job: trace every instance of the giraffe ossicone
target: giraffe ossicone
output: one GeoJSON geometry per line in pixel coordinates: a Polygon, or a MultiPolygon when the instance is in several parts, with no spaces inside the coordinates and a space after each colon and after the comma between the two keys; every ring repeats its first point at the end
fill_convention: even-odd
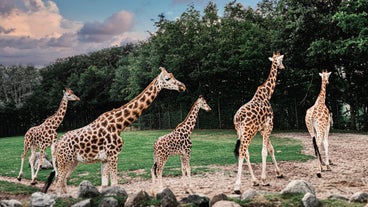
{"type": "Polygon", "coordinates": [[[137,96],[129,102],[116,109],[105,112],[89,124],[81,128],[66,132],[59,140],[56,145],[55,154],[57,158],[58,170],[56,180],[56,190],[58,195],[67,193],[67,179],[79,163],[88,163],[101,162],[101,187],[104,188],[108,186],[109,177],[111,182],[111,186],[115,186],[118,184],[117,177],[117,166],[118,156],[122,149],[123,145],[123,141],[120,134],[124,129],[131,124],[141,115],[143,111],[149,107],[162,89],[175,90],[181,92],[186,90],[185,85],[176,79],[172,73],[168,73],[165,68],[161,67],[161,73],[137,96]]]}
{"type": "MultiPolygon", "coordinates": [[[[57,140],[57,133],[56,131],[63,120],[67,109],[68,101],[80,101],[79,97],[75,95],[73,91],[69,88],[66,88],[63,92],[63,96],[61,101],[57,110],[53,115],[49,117],[41,124],[37,126],[30,128],[26,133],[24,139],[24,148],[23,152],[21,156],[21,165],[19,174],[17,178],[20,182],[23,175],[23,169],[24,161],[27,153],[31,148],[31,153],[30,160],[32,180],[31,183],[33,185],[37,183],[37,176],[43,161],[44,154],[47,147],[51,146],[51,152],[53,153],[54,149],[54,145],[57,140]],[[37,168],[34,174],[34,163],[36,151],[39,147],[40,153],[37,168]]],[[[56,170],[56,163],[55,158],[56,157],[52,156],[52,161],[54,170],[56,170]]]]}
{"type": "Polygon", "coordinates": [[[279,69],[283,70],[285,68],[282,62],[284,56],[274,52],[273,57],[269,58],[272,62],[270,73],[266,81],[258,87],[256,92],[251,100],[239,108],[234,117],[234,126],[237,132],[238,137],[234,152],[238,160],[238,164],[237,177],[234,188],[234,193],[240,194],[242,170],[244,160],[245,158],[251,175],[252,183],[254,186],[259,185],[259,181],[254,175],[250,161],[250,157],[248,149],[252,139],[253,139],[257,132],[260,132],[263,138],[262,159],[262,165],[261,184],[265,186],[269,185],[266,181],[266,165],[267,151],[271,154],[272,160],[275,166],[276,176],[279,178],[283,177],[277,164],[274,153],[274,149],[269,138],[273,128],[273,112],[270,101],[276,85],[277,74],[279,69]]]}
{"type": "Polygon", "coordinates": [[[332,121],[332,118],[327,107],[325,103],[326,97],[326,86],[329,82],[329,78],[332,72],[327,72],[327,70],[323,70],[319,75],[321,76],[321,89],[316,101],[315,104],[306,111],[305,122],[309,133],[312,138],[313,145],[318,162],[317,167],[318,171],[317,172],[317,177],[321,177],[321,173],[323,170],[323,166],[326,166],[326,170],[330,170],[330,163],[328,149],[329,144],[328,139],[329,132],[332,121]],[[324,164],[319,149],[321,149],[322,143],[324,148],[326,160],[324,164]]]}
{"type": "Polygon", "coordinates": [[[190,136],[195,126],[198,115],[199,110],[202,109],[208,112],[212,109],[210,107],[207,103],[203,96],[200,96],[194,103],[191,108],[186,117],[182,122],[178,124],[176,128],[170,133],[160,137],[158,139],[154,144],[154,163],[151,169],[153,189],[152,187],[153,194],[155,194],[158,187],[158,191],[163,191],[162,175],[165,164],[169,157],[173,155],[180,155],[181,160],[181,164],[182,176],[183,180],[188,179],[188,185],[187,192],[193,192],[191,180],[190,155],[192,144],[190,136]],[[156,179],[158,179],[158,186],[156,186],[156,179]]]}

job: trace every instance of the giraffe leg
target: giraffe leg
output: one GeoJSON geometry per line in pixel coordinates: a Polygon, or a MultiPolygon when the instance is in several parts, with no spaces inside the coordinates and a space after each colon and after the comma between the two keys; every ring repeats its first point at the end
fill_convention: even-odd
{"type": "Polygon", "coordinates": [[[108,185],[109,168],[109,163],[106,161],[102,161],[101,164],[101,187],[102,189],[107,187],[108,185]]]}
{"type": "Polygon", "coordinates": [[[263,132],[261,130],[261,133],[263,137],[262,160],[262,179],[263,185],[269,185],[265,182],[266,180],[266,167],[267,149],[269,153],[271,155],[272,161],[275,167],[276,177],[279,178],[283,178],[283,175],[280,170],[277,163],[274,153],[274,149],[272,144],[271,143],[270,136],[272,129],[269,129],[263,132]]]}
{"type": "Polygon", "coordinates": [[[328,137],[328,133],[325,133],[325,135],[323,141],[324,148],[325,152],[326,162],[325,160],[326,169],[327,171],[331,171],[330,164],[329,156],[329,152],[328,147],[329,149],[328,137]]]}
{"type": "Polygon", "coordinates": [[[111,186],[116,186],[118,185],[117,174],[117,161],[118,161],[117,157],[113,157],[115,158],[109,161],[109,171],[111,183],[111,186]]]}
{"type": "Polygon", "coordinates": [[[18,181],[21,181],[23,174],[24,161],[29,149],[28,143],[26,140],[24,143],[24,148],[23,152],[21,156],[21,165],[19,174],[17,178],[18,181]]]}
{"type": "Polygon", "coordinates": [[[55,141],[52,145],[51,143],[51,153],[52,161],[53,169],[55,172],[55,177],[57,177],[58,171],[57,172],[56,161],[56,143],[55,141]]]}
{"type": "Polygon", "coordinates": [[[29,162],[30,162],[31,172],[31,176],[32,180],[31,185],[33,185],[37,183],[35,180],[34,165],[35,160],[36,150],[33,146],[31,149],[31,154],[29,162]]]}
{"type": "Polygon", "coordinates": [[[36,181],[38,174],[38,173],[42,165],[43,161],[44,153],[45,149],[43,148],[41,148],[40,151],[39,155],[38,160],[37,170],[36,171],[33,179],[32,180],[31,185],[33,185],[37,183],[37,179],[36,181]]]}
{"type": "Polygon", "coordinates": [[[184,182],[184,185],[189,184],[186,186],[188,186],[186,190],[187,192],[187,193],[191,194],[193,193],[191,180],[191,176],[190,159],[190,155],[188,151],[187,153],[182,155],[181,157],[182,173],[182,178],[184,182]]]}
{"type": "Polygon", "coordinates": [[[322,140],[320,135],[317,131],[317,138],[313,137],[313,144],[315,149],[315,153],[317,157],[317,169],[318,169],[317,173],[317,177],[319,177],[320,179],[322,170],[323,163],[319,149],[321,148],[321,146],[322,140]]]}

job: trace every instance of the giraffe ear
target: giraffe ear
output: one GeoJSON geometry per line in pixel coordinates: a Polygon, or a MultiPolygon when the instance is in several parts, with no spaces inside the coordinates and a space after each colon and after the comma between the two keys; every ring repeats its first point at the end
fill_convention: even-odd
{"type": "Polygon", "coordinates": [[[272,56],[271,58],[270,56],[269,59],[272,63],[273,59],[272,56]]]}
{"type": "Polygon", "coordinates": [[[322,73],[318,73],[320,74],[318,75],[322,77],[323,76],[322,73]]]}
{"type": "Polygon", "coordinates": [[[166,69],[164,67],[160,67],[161,72],[167,73],[166,69]]]}

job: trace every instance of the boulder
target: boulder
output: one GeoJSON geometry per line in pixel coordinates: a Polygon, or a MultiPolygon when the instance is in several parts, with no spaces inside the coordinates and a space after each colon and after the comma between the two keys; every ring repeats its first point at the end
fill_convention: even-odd
{"type": "Polygon", "coordinates": [[[101,191],[102,196],[106,196],[104,197],[111,196],[124,197],[128,197],[128,196],[127,192],[123,188],[116,186],[111,186],[106,188],[101,191]]]}
{"type": "MultiPolygon", "coordinates": [[[[53,167],[51,161],[49,159],[47,154],[45,152],[44,154],[43,161],[41,165],[40,169],[52,169],[53,167]]],[[[34,169],[37,170],[38,162],[40,153],[38,152],[36,152],[35,156],[34,165],[34,169]]],[[[29,158],[29,167],[31,163],[30,162],[30,155],[29,158]]]]}
{"type": "Polygon", "coordinates": [[[314,195],[315,195],[315,190],[313,186],[309,183],[303,180],[294,180],[290,182],[281,192],[282,195],[291,194],[301,193],[302,194],[310,193],[314,195]]]}
{"type": "Polygon", "coordinates": [[[92,207],[91,199],[85,199],[87,200],[83,200],[71,206],[72,207],[92,207]]]}
{"type": "Polygon", "coordinates": [[[223,194],[219,194],[214,196],[213,197],[210,202],[210,206],[213,206],[216,202],[225,200],[229,200],[228,199],[227,195],[226,195],[222,193],[223,194]]]}
{"type": "Polygon", "coordinates": [[[318,207],[319,205],[319,201],[315,195],[311,193],[310,194],[309,192],[305,194],[302,200],[304,207],[318,207]]]}
{"type": "Polygon", "coordinates": [[[178,206],[178,202],[175,195],[174,194],[169,188],[165,188],[162,192],[157,194],[156,197],[160,202],[162,207],[174,207],[178,206]]]}
{"type": "Polygon", "coordinates": [[[110,197],[106,197],[102,199],[99,204],[98,207],[117,207],[118,205],[118,200],[114,199],[116,198],[110,197]]]}
{"type": "Polygon", "coordinates": [[[22,207],[22,203],[20,201],[12,199],[13,200],[0,200],[0,206],[3,207],[22,207]]]}
{"type": "Polygon", "coordinates": [[[195,206],[202,207],[209,207],[209,201],[210,201],[208,197],[204,196],[196,195],[190,195],[187,197],[183,198],[180,202],[180,203],[187,204],[194,204],[195,206]]]}
{"type": "Polygon", "coordinates": [[[91,198],[100,196],[100,193],[96,187],[89,181],[85,180],[86,181],[82,181],[79,186],[78,197],[79,198],[91,198]]]}
{"type": "Polygon", "coordinates": [[[139,193],[135,195],[132,199],[129,197],[125,204],[126,207],[130,207],[145,206],[147,202],[152,199],[151,198],[145,191],[140,191],[139,193]]]}
{"type": "Polygon", "coordinates": [[[254,198],[257,194],[258,193],[254,190],[248,190],[244,192],[241,196],[241,200],[250,200],[254,198]]]}
{"type": "Polygon", "coordinates": [[[364,203],[368,202],[368,194],[364,192],[356,192],[358,193],[354,193],[350,198],[349,201],[351,202],[355,202],[364,203]]]}
{"type": "Polygon", "coordinates": [[[47,207],[52,206],[56,203],[55,202],[57,196],[52,194],[47,194],[40,192],[36,192],[31,195],[31,199],[30,206],[33,207],[47,207]]]}
{"type": "Polygon", "coordinates": [[[231,201],[227,201],[224,200],[216,202],[213,206],[212,204],[212,207],[241,207],[238,203],[231,201]]]}

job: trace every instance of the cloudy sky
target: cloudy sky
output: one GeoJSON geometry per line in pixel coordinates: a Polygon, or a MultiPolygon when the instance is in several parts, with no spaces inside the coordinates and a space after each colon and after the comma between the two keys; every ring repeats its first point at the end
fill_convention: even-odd
{"type": "MultiPolygon", "coordinates": [[[[79,54],[83,54],[101,49],[146,39],[148,36],[148,32],[154,32],[153,20],[157,20],[158,15],[163,13],[167,19],[173,20],[178,17],[187,9],[189,4],[193,3],[196,9],[200,11],[208,4],[208,0],[0,0],[0,64],[8,66],[20,64],[25,65],[32,65],[38,67],[45,66],[53,62],[58,58],[62,58],[79,54]]],[[[221,15],[225,4],[231,0],[213,0],[216,4],[219,10],[219,15],[221,15]]],[[[255,7],[259,0],[237,0],[245,6],[255,7]]]]}

